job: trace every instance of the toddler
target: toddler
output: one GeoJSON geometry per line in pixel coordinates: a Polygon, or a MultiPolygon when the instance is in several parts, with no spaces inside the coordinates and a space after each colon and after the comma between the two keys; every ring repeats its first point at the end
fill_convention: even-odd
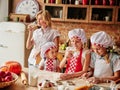
{"type": "Polygon", "coordinates": [[[40,70],[44,70],[48,71],[59,72],[60,71],[59,66],[59,60],[57,58],[57,47],[54,42],[48,42],[44,44],[41,48],[41,56],[42,60],[40,61],[39,66],[40,70]]]}

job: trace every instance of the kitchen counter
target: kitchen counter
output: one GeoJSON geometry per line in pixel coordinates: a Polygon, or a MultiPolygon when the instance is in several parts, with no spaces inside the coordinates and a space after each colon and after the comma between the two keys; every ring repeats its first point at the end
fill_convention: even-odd
{"type": "MultiPolygon", "coordinates": [[[[22,81],[21,81],[21,77],[19,76],[18,80],[14,84],[8,87],[4,88],[4,90],[38,90],[38,88],[37,87],[32,87],[32,86],[26,86],[22,83],[22,81]]],[[[110,84],[107,83],[104,83],[104,84],[99,84],[100,86],[103,86],[106,87],[109,86],[110,84]]],[[[28,76],[28,68],[25,68],[23,70],[25,72],[26,76],[28,76]]],[[[120,84],[119,84],[119,88],[120,88],[120,84]]],[[[0,90],[3,90],[3,89],[0,89],[0,90]]],[[[81,82],[82,83],[82,82],[81,82]]],[[[120,90],[120,89],[119,90],[120,90]]]]}

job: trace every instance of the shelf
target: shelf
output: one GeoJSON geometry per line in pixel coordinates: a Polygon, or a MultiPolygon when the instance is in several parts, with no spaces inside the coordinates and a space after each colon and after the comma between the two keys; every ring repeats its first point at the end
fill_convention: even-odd
{"type": "Polygon", "coordinates": [[[115,11],[116,7],[114,6],[104,6],[104,7],[100,5],[95,6],[97,5],[91,5],[90,8],[90,15],[89,22],[92,23],[97,23],[110,24],[114,24],[115,20],[115,11]]]}
{"type": "Polygon", "coordinates": [[[87,5],[66,5],[65,19],[65,21],[70,22],[87,22],[88,24],[88,20],[89,6],[87,5]]]}
{"type": "Polygon", "coordinates": [[[115,17],[116,24],[120,24],[120,6],[117,6],[116,9],[116,19],[115,17]]]}
{"type": "Polygon", "coordinates": [[[62,4],[48,3],[44,3],[44,8],[42,9],[47,10],[50,12],[50,13],[52,17],[52,20],[55,21],[73,22],[91,23],[95,23],[108,24],[120,24],[120,2],[119,0],[115,0],[115,1],[114,5],[110,5],[110,4],[109,0],[107,0],[107,1],[106,5],[102,5],[102,2],[100,2],[100,5],[95,5],[95,0],[89,0],[89,4],[88,5],[84,5],[80,4],[79,5],[69,4],[62,4]]]}
{"type": "Polygon", "coordinates": [[[61,4],[44,4],[44,9],[49,11],[51,15],[53,21],[64,21],[64,16],[63,12],[65,12],[65,5],[61,4]]]}

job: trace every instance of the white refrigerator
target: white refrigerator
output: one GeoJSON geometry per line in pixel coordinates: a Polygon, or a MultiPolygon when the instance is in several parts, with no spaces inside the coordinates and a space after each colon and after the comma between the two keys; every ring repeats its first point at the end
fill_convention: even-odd
{"type": "Polygon", "coordinates": [[[0,22],[0,66],[5,62],[10,60],[17,61],[20,63],[21,63],[22,67],[24,65],[25,53],[24,55],[25,51],[25,32],[26,28],[25,24],[18,22],[0,22]]]}

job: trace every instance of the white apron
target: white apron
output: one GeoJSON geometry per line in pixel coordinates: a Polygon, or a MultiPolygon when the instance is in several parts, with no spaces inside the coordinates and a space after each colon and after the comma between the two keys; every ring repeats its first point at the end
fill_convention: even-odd
{"type": "Polygon", "coordinates": [[[112,67],[110,63],[105,63],[107,62],[103,59],[99,59],[101,60],[97,59],[95,62],[94,73],[95,78],[96,77],[100,77],[103,78],[101,77],[112,76],[113,74],[112,67]]]}

